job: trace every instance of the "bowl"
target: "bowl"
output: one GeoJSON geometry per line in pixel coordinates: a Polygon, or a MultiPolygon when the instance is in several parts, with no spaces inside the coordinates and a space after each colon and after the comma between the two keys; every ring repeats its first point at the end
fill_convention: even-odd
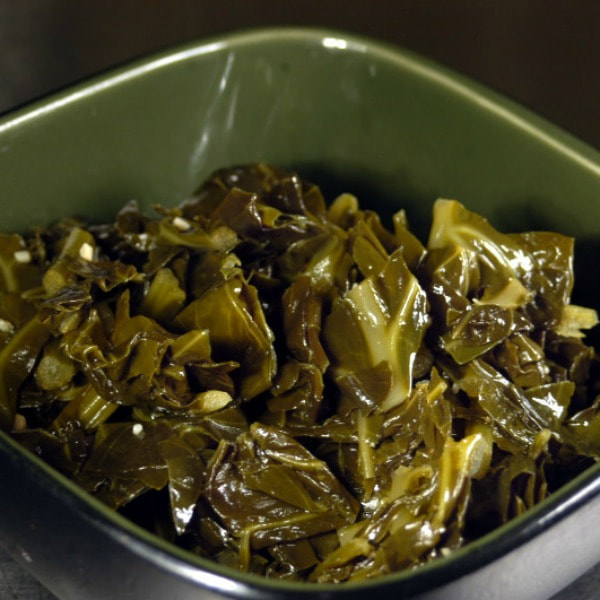
{"type": "MultiPolygon", "coordinates": [[[[428,222],[432,203],[437,196],[454,197],[489,218],[497,227],[511,230],[550,229],[577,236],[578,261],[583,269],[593,263],[600,235],[600,154],[526,110],[455,73],[402,50],[343,33],[302,29],[272,29],[239,33],[174,49],[127,65],[7,115],[0,120],[0,175],[4,231],[50,222],[62,215],[81,214],[91,219],[109,218],[131,197],[147,208],[156,202],[173,204],[183,200],[214,169],[227,165],[262,161],[296,169],[321,185],[328,194],[353,191],[363,203],[389,213],[404,206],[418,229],[428,222]]],[[[600,507],[600,466],[593,466],[536,507],[484,537],[428,565],[368,582],[337,585],[286,583],[240,573],[189,554],[149,534],[94,499],[0,433],[0,543],[60,599],[223,598],[358,598],[368,594],[398,598],[547,598],[600,560],[600,543],[594,531],[600,507]]],[[[597,291],[588,282],[578,290],[578,301],[597,306],[597,291]]]]}

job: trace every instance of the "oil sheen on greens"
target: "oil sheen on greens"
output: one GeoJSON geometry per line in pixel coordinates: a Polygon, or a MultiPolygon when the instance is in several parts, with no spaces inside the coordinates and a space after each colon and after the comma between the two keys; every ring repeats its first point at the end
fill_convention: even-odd
{"type": "Polygon", "coordinates": [[[570,304],[574,240],[554,232],[502,233],[454,200],[437,200],[426,246],[409,231],[406,215],[400,210],[386,229],[375,212],[360,209],[354,196],[344,193],[327,206],[319,189],[297,175],[261,165],[219,170],[178,208],[156,207],[157,217],[143,216],[134,202],[125,206],[112,224],[90,225],[73,218],[19,235],[0,235],[0,425],[17,440],[101,500],[157,534],[205,558],[269,577],[322,582],[360,580],[415,566],[445,554],[523,512],[600,457],[600,405],[591,382],[595,353],[582,342],[582,330],[596,325],[595,311],[570,304]]]}

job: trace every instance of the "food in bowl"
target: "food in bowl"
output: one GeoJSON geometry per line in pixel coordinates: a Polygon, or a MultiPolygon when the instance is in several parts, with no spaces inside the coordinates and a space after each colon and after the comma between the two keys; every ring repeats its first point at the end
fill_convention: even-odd
{"type": "Polygon", "coordinates": [[[356,581],[415,566],[452,551],[524,511],[595,461],[600,453],[594,350],[582,341],[582,331],[596,325],[596,311],[571,304],[573,239],[554,232],[503,234],[455,200],[437,200],[426,246],[410,231],[404,211],[395,213],[389,230],[375,212],[360,209],[356,197],[344,193],[327,205],[319,188],[296,174],[260,164],[219,170],[178,208],[157,207],[158,217],[145,217],[133,202],[123,208],[111,224],[88,224],[73,218],[2,238],[3,288],[0,305],[2,392],[0,422],[17,440],[100,499],[157,534],[193,552],[225,564],[270,577],[321,582],[356,581]]]}

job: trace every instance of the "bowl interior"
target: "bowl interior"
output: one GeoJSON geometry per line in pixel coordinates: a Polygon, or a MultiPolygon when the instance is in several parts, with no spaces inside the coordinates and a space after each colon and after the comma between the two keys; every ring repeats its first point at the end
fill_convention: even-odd
{"type": "Polygon", "coordinates": [[[83,213],[92,218],[107,217],[132,196],[148,206],[154,202],[172,203],[186,197],[215,167],[260,160],[299,169],[332,192],[355,191],[361,201],[390,211],[405,206],[417,226],[428,222],[431,202],[438,196],[453,197],[484,213],[500,226],[513,228],[546,227],[583,237],[596,235],[597,187],[600,176],[598,154],[520,108],[467,81],[421,59],[375,43],[320,31],[270,30],[243,34],[161,55],[112,72],[0,120],[0,178],[3,183],[4,229],[19,229],[33,222],[46,222],[60,214],[83,213]]]}

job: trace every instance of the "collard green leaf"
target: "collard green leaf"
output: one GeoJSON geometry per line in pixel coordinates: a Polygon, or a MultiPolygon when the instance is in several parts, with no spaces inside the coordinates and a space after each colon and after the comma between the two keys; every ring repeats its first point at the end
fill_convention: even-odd
{"type": "Polygon", "coordinates": [[[154,276],[151,282],[148,290],[142,301],[140,308],[141,313],[154,319],[162,323],[168,323],[183,306],[186,299],[186,295],[184,290],[182,290],[177,279],[171,270],[167,268],[162,268],[154,276]]]}
{"type": "Polygon", "coordinates": [[[329,360],[321,342],[320,336],[322,324],[323,301],[315,292],[309,277],[303,275],[288,287],[283,296],[283,320],[287,346],[296,359],[301,362],[314,363],[323,373],[329,364],[329,360]]]}
{"type": "Polygon", "coordinates": [[[392,216],[391,231],[375,212],[361,208],[357,197],[344,192],[327,205],[319,188],[296,173],[258,164],[219,169],[178,207],[156,206],[154,216],[143,215],[135,202],[128,203],[111,223],[89,225],[73,217],[25,233],[0,236],[0,427],[97,498],[168,541],[227,566],[290,581],[344,582],[370,579],[435,560],[528,509],[600,457],[600,409],[597,356],[583,336],[598,322],[595,310],[570,303],[573,281],[573,239],[551,232],[504,233],[454,200],[437,200],[427,247],[413,233],[403,209],[392,216]]]}
{"type": "Polygon", "coordinates": [[[488,285],[496,290],[500,290],[512,280],[524,277],[533,271],[534,262],[528,248],[522,246],[513,238],[496,231],[486,219],[466,209],[458,202],[451,200],[437,200],[434,206],[433,219],[428,242],[428,249],[442,248],[455,245],[465,250],[471,255],[470,259],[480,265],[480,281],[482,285],[488,285]]]}
{"type": "Polygon", "coordinates": [[[412,386],[412,371],[414,360],[429,322],[427,311],[427,299],[417,280],[409,271],[401,253],[397,252],[390,256],[381,272],[371,276],[356,285],[335,304],[325,323],[324,337],[332,358],[334,378],[339,384],[350,377],[355,390],[352,399],[370,410],[386,411],[403,402],[409,394],[412,386]]]}
{"type": "Polygon", "coordinates": [[[139,423],[122,422],[124,423],[106,423],[99,426],[97,430],[94,450],[85,464],[84,473],[108,479],[115,478],[122,480],[134,480],[154,489],[161,489],[167,484],[168,480],[167,466],[160,452],[159,443],[169,438],[171,430],[163,424],[139,423]]]}
{"type": "Polygon", "coordinates": [[[33,317],[30,321],[17,331],[0,352],[0,426],[4,429],[11,429],[17,408],[19,387],[23,384],[33,370],[39,354],[44,345],[50,336],[50,329],[48,325],[39,321],[37,317],[33,317]]]}
{"type": "Polygon", "coordinates": [[[235,277],[220,285],[213,288],[202,297],[194,301],[181,311],[174,320],[175,325],[185,330],[194,329],[209,329],[211,345],[216,360],[234,360],[240,362],[239,377],[239,392],[244,399],[249,399],[266,390],[270,385],[276,369],[276,356],[272,345],[273,335],[267,324],[254,287],[248,284],[240,277],[235,277]]]}
{"type": "Polygon", "coordinates": [[[240,542],[240,562],[247,565],[251,548],[257,549],[283,542],[290,542],[326,532],[353,520],[358,510],[358,504],[339,483],[323,461],[317,459],[295,440],[280,430],[253,424],[249,433],[241,436],[233,443],[221,442],[208,467],[207,479],[203,494],[222,523],[240,542]]]}
{"type": "Polygon", "coordinates": [[[190,523],[194,515],[197,503],[201,493],[205,474],[205,466],[197,448],[184,439],[172,436],[158,443],[158,449],[167,466],[169,494],[173,521],[177,535],[182,535],[190,523]]]}
{"type": "Polygon", "coordinates": [[[273,397],[267,400],[267,407],[273,413],[289,411],[290,421],[308,424],[316,424],[322,405],[323,399],[324,383],[322,373],[315,365],[308,363],[302,363],[292,360],[285,364],[280,370],[278,378],[271,390],[273,397]]]}

